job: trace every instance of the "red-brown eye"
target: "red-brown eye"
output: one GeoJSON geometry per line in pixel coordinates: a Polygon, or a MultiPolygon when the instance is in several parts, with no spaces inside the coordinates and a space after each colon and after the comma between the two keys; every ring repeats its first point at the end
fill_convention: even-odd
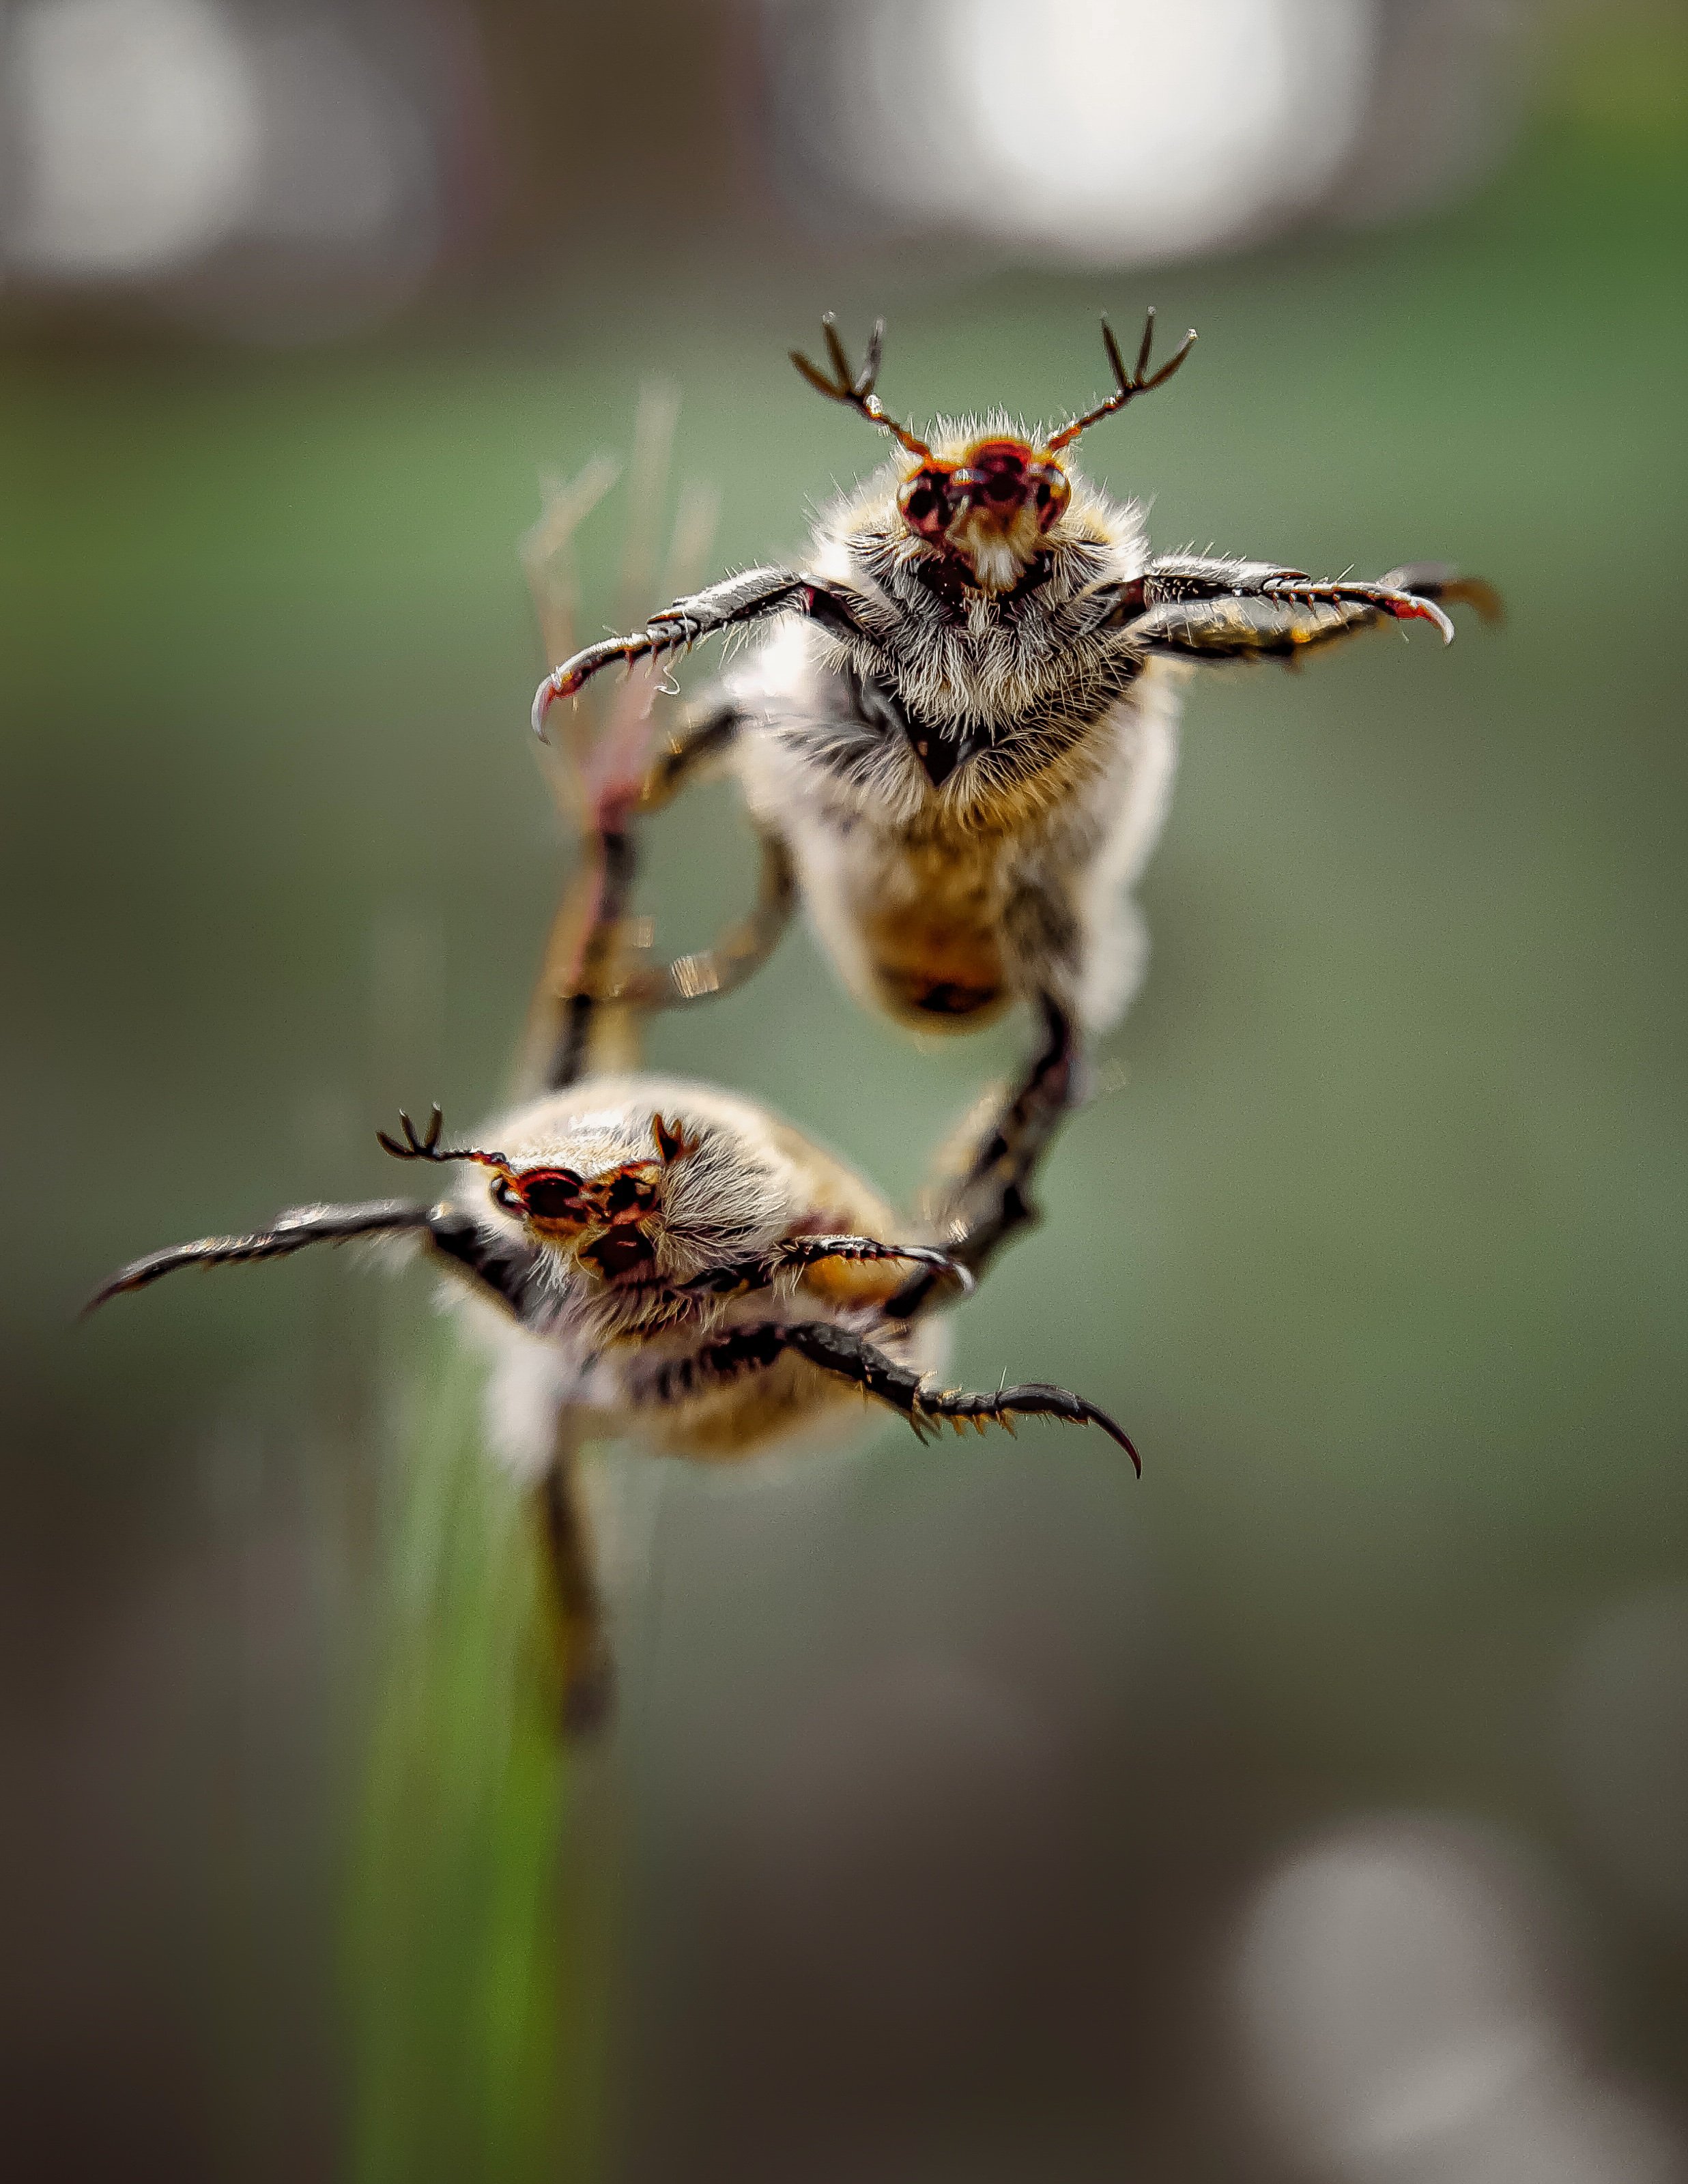
{"type": "Polygon", "coordinates": [[[1048,529],[1065,510],[1070,499],[1071,488],[1066,475],[1053,465],[1036,473],[1036,505],[1040,527],[1048,529]]]}
{"type": "Polygon", "coordinates": [[[952,518],[950,477],[945,472],[926,469],[905,482],[899,494],[899,510],[911,529],[924,537],[941,537],[952,518]]]}
{"type": "Polygon", "coordinates": [[[580,1195],[582,1178],[569,1170],[537,1171],[517,1178],[514,1186],[524,1210],[532,1219],[554,1221],[582,1217],[584,1212],[580,1195]]]}

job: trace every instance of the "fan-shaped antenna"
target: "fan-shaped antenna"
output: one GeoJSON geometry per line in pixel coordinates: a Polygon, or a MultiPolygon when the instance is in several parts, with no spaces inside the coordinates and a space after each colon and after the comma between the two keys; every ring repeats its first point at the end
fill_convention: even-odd
{"type": "Polygon", "coordinates": [[[889,432],[908,452],[928,461],[933,458],[930,448],[885,412],[874,391],[882,360],[884,321],[876,321],[860,371],[854,370],[838,335],[833,314],[825,314],[821,323],[833,370],[829,376],[797,350],[789,352],[791,360],[807,382],[824,396],[852,407],[871,422],[889,432]]]}
{"type": "Polygon", "coordinates": [[[1134,397],[1159,387],[1181,366],[1198,337],[1191,328],[1171,358],[1150,376],[1147,375],[1156,325],[1156,311],[1152,306],[1148,309],[1134,370],[1127,371],[1116,337],[1106,316],[1101,320],[1104,343],[1117,382],[1115,392],[1050,437],[1045,452],[1054,454],[1072,443],[1088,428],[1124,407],[1134,397]]]}

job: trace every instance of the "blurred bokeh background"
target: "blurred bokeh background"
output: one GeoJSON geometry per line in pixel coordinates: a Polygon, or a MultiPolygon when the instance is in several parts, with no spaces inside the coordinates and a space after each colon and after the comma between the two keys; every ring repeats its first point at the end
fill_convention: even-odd
{"type": "MultiPolygon", "coordinates": [[[[1334,2184],[1652,2184],[1682,2174],[1688,2051],[1688,1542],[1685,1542],[1683,281],[1688,31],[1676,7],[1612,0],[648,0],[638,11],[532,0],[14,0],[0,12],[0,492],[8,1386],[0,1570],[10,1902],[1,2051],[11,2174],[209,2179],[606,2176],[642,2184],[1334,2180],[1334,2184]],[[515,550],[543,476],[627,450],[641,386],[677,389],[677,475],[720,492],[716,561],[769,560],[800,544],[805,506],[879,458],[858,421],[820,404],[783,354],[827,309],[890,324],[885,387],[916,418],[991,402],[1048,416],[1088,398],[1100,376],[1096,314],[1153,303],[1201,343],[1186,372],[1084,453],[1118,490],[1153,496],[1156,540],[1371,571],[1446,556],[1500,584],[1512,606],[1445,653],[1423,632],[1357,644],[1301,675],[1214,677],[1188,705],[1183,772],[1147,890],[1148,987],[1051,1162],[1043,1226],[957,1324],[957,1359],[1084,1388],[1126,1421],[1146,1454],[1140,1485],[1094,1437],[1028,1434],[924,1451],[899,1429],[850,1450],[703,1476],[625,1451],[603,1459],[616,1545],[624,1707],[613,1741],[560,1764],[523,1648],[530,1578],[515,1514],[476,1465],[471,1395],[413,1273],[395,1284],[333,1254],[225,1279],[181,1280],[73,1331],[79,1298],[111,1264],[166,1240],[387,1187],[373,1126],[435,1097],[465,1122],[500,1098],[562,868],[526,736],[540,657],[515,550]]],[[[864,1019],[795,933],[748,990],[655,1027],[654,1056],[762,1095],[900,1192],[1019,1029],[922,1050],[864,1019]]],[[[656,832],[649,905],[666,938],[694,944],[742,898],[745,837],[724,790],[656,832]]],[[[610,614],[621,508],[607,501],[580,539],[589,627],[610,614]]]]}

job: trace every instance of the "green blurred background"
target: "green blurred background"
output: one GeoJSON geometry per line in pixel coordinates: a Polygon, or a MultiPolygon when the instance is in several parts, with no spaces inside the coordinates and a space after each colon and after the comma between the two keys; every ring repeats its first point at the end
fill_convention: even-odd
{"type": "MultiPolygon", "coordinates": [[[[1514,2174],[1675,2175],[1670,2108],[1688,2050],[1688,1557],[1684,1557],[1683,47],[1679,18],[1556,19],[1533,53],[1529,111],[1512,151],[1455,203],[1355,231],[1316,227],[1145,270],[1013,263],[974,242],[813,232],[741,175],[743,111],[710,105],[744,20],[699,64],[659,70],[660,42],[618,58],[603,23],[489,8],[487,80],[510,214],[483,252],[383,326],[308,347],[213,340],[124,299],[15,296],[0,370],[6,850],[4,1137],[17,1223],[4,1256],[12,1425],[3,1545],[16,1786],[7,1800],[18,1899],[6,2044],[33,2176],[1358,2178],[1480,2174],[1433,2137],[1395,2166],[1269,2121],[1236,1995],[1273,1878],[1309,1847],[1399,1830],[1522,1891],[1522,1954],[1564,2003],[1567,2048],[1615,2100],[1642,2150],[1514,2174]],[[179,1237],[390,1187],[373,1129],[437,1098],[465,1125],[500,1098],[560,872],[558,833],[525,739],[539,656],[515,554],[543,471],[627,447],[639,383],[670,376],[683,393],[678,463],[723,493],[716,560],[768,560],[800,545],[804,508],[871,460],[859,422],[818,405],[783,361],[823,309],[888,320],[893,406],[1034,414],[1089,393],[1096,314],[1146,303],[1201,344],[1177,386],[1085,443],[1106,483],[1151,496],[1160,544],[1210,541],[1318,571],[1446,555],[1496,580],[1511,618],[1442,652],[1427,632],[1351,646],[1304,672],[1214,677],[1194,688],[1169,829],[1145,890],[1154,956],[1146,988],[1049,1167],[1044,1226],[1016,1248],[956,1323],[956,1361],[1079,1387],[1125,1421],[1145,1454],[1139,1485],[1097,1438],[1041,1433],[923,1451],[897,1429],[732,1478],[617,1453],[624,1709],[608,1750],[560,1770],[523,1665],[524,1553],[415,1273],[385,1284],[335,1254],[227,1279],[183,1280],[72,1329],[85,1291],[113,1264],[179,1237]],[[571,35],[605,56],[549,103],[571,35]]],[[[864,1019],[797,932],[748,991],[650,1030],[655,1062],[761,1095],[910,1195],[930,1148],[1024,1034],[921,1045],[864,1019]]],[[[746,844],[728,794],[713,789],[653,830],[650,905],[666,939],[694,944],[742,896],[746,844]]],[[[582,538],[590,630],[610,612],[615,504],[582,538]]]]}

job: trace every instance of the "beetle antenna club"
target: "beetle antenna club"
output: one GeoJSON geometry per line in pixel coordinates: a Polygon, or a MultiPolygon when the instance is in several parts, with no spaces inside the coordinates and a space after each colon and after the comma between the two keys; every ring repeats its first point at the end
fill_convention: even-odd
{"type": "Polygon", "coordinates": [[[1123,408],[1136,395],[1156,389],[1171,377],[1184,363],[1197,337],[1195,328],[1189,329],[1177,350],[1151,376],[1148,373],[1156,319],[1156,307],[1150,306],[1146,312],[1145,326],[1134,368],[1128,372],[1114,332],[1106,315],[1100,320],[1104,344],[1117,382],[1115,392],[1057,432],[1048,443],[1045,452],[1053,454],[1068,446],[1090,426],[1123,408]]]}
{"type": "Polygon", "coordinates": [[[509,1165],[504,1155],[468,1148],[439,1148],[443,1121],[442,1110],[437,1104],[432,1106],[427,1130],[419,1134],[409,1112],[400,1110],[399,1123],[403,1136],[402,1143],[379,1128],[376,1134],[379,1144],[390,1156],[401,1160],[422,1160],[441,1164],[465,1161],[499,1169],[506,1169],[509,1165]]]}
{"type": "Polygon", "coordinates": [[[833,371],[829,376],[797,350],[788,352],[792,362],[811,385],[825,396],[854,408],[869,421],[890,432],[907,451],[928,460],[932,454],[928,445],[887,414],[874,392],[883,358],[884,320],[876,320],[860,371],[854,370],[838,335],[834,314],[827,313],[821,322],[833,371]]]}

